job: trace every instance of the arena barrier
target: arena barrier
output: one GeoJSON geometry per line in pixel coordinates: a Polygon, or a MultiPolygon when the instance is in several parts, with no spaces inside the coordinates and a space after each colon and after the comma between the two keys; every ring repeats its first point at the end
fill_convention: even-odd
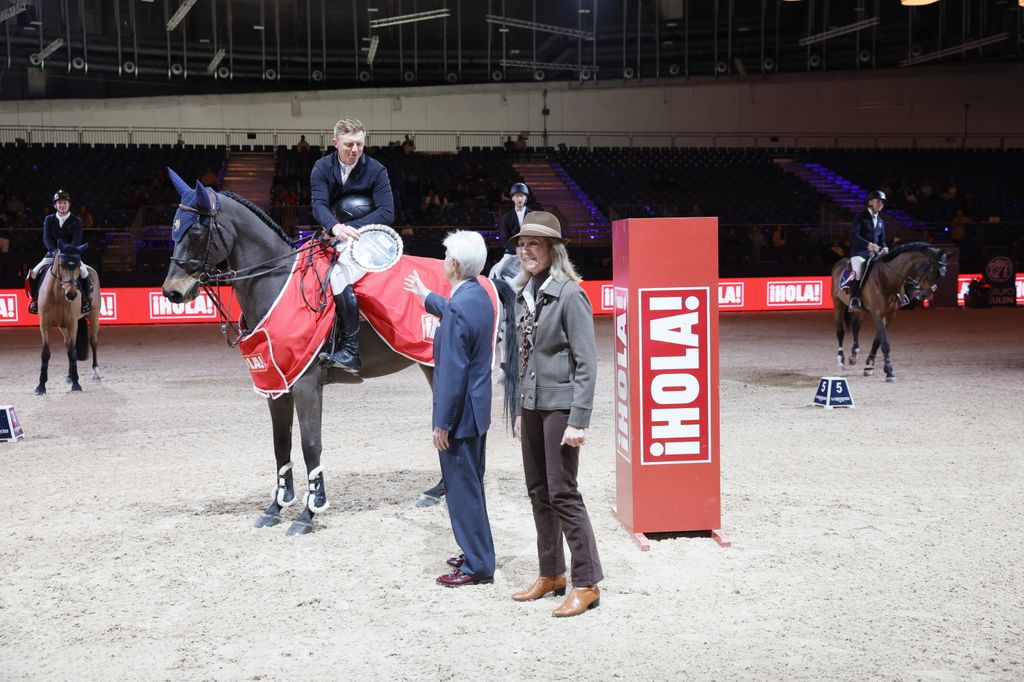
{"type": "MultiPolygon", "coordinates": [[[[759,278],[721,279],[718,284],[718,307],[720,312],[752,312],[832,309],[827,277],[769,277],[759,278]]],[[[210,298],[203,293],[194,301],[183,304],[173,304],[163,297],[158,287],[148,288],[115,288],[102,290],[100,318],[103,324],[160,324],[217,322],[217,312],[210,298]]],[[[22,289],[1,289],[0,294],[0,328],[38,326],[38,317],[27,313],[28,299],[22,289]]],[[[613,282],[606,280],[594,280],[581,283],[592,302],[595,315],[611,315],[614,310],[613,282]]],[[[958,278],[958,303],[962,307],[969,282],[981,275],[961,274],[958,278]]],[[[1017,305],[1024,305],[1024,273],[1016,276],[1017,305]]],[[[239,309],[226,289],[225,302],[231,304],[236,316],[239,309]]]]}

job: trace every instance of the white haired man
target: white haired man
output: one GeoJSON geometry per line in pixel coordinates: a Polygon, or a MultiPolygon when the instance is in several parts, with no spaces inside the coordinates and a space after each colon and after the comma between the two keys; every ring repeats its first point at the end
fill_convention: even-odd
{"type": "Polygon", "coordinates": [[[437,578],[437,585],[452,587],[493,583],[495,555],[484,495],[485,448],[491,408],[491,377],[495,308],[488,294],[476,279],[485,265],[487,250],[483,239],[477,232],[457,231],[446,237],[445,274],[452,286],[449,299],[428,290],[415,270],[406,277],[404,288],[420,298],[428,312],[441,318],[434,337],[433,408],[432,412],[433,444],[438,451],[454,537],[462,551],[462,556],[447,560],[454,570],[437,578]]]}

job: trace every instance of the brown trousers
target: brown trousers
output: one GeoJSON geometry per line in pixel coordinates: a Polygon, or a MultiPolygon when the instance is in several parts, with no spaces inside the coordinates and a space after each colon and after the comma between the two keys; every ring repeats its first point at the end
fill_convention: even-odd
{"type": "Polygon", "coordinates": [[[577,486],[579,448],[560,445],[568,420],[568,410],[540,411],[523,409],[521,415],[521,440],[525,477],[536,526],[540,575],[551,576],[564,574],[566,567],[562,540],[563,532],[571,553],[571,581],[574,586],[593,586],[603,579],[603,573],[589,516],[577,486]]]}

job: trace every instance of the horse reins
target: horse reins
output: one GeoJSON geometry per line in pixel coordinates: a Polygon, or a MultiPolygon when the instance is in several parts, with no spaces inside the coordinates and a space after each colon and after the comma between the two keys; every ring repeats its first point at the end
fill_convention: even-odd
{"type": "MultiPolygon", "coordinates": [[[[205,225],[209,231],[206,240],[206,246],[201,269],[191,275],[198,283],[203,292],[212,300],[220,318],[221,333],[229,347],[234,348],[249,331],[231,320],[231,310],[224,305],[218,289],[222,286],[265,276],[290,267],[290,264],[282,263],[270,268],[244,275],[238,273],[248,272],[288,258],[300,258],[307,253],[306,262],[302,269],[304,274],[313,264],[312,251],[317,248],[322,248],[322,243],[311,241],[291,252],[244,268],[223,271],[209,265],[213,235],[214,231],[225,246],[217,218],[218,214],[215,198],[211,196],[212,209],[208,211],[180,203],[177,208],[210,220],[205,225]]],[[[306,298],[305,290],[302,291],[303,300],[309,309],[318,312],[322,311],[327,304],[327,289],[329,278],[320,279],[320,274],[313,268],[319,282],[320,300],[315,307],[306,298]]],[[[176,258],[172,256],[171,261],[181,265],[186,264],[191,265],[200,263],[195,259],[176,258]]],[[[332,267],[337,259],[336,253],[331,262],[332,267]]],[[[207,190],[213,196],[212,190],[207,190]]]]}

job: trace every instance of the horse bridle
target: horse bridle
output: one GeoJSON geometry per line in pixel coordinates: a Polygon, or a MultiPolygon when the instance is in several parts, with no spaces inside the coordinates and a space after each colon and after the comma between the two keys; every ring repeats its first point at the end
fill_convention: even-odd
{"type": "MultiPolygon", "coordinates": [[[[947,264],[942,257],[943,253],[940,250],[938,258],[934,255],[930,256],[928,261],[921,264],[914,273],[914,276],[909,276],[905,278],[903,288],[907,293],[908,297],[921,299],[921,295],[924,290],[920,282],[930,273],[935,270],[940,278],[946,275],[947,264]],[[907,291],[908,284],[912,286],[911,290],[907,291]]],[[[937,288],[937,283],[933,283],[929,294],[933,293],[937,288]]]]}
{"type": "MultiPolygon", "coordinates": [[[[226,250],[227,244],[222,235],[218,219],[216,193],[207,187],[211,209],[207,211],[182,203],[178,203],[178,209],[198,215],[200,224],[208,229],[201,269],[197,267],[190,275],[194,278],[216,307],[219,316],[222,335],[229,346],[234,348],[249,331],[242,326],[244,319],[237,324],[232,321],[230,312],[224,305],[221,296],[215,287],[264,276],[291,266],[286,262],[267,269],[239,276],[240,272],[247,272],[287,258],[298,257],[304,251],[310,251],[319,245],[312,240],[295,251],[237,270],[221,270],[209,264],[214,231],[218,236],[226,250]],[[209,220],[205,224],[203,218],[209,220]]],[[[178,258],[171,256],[171,261],[180,265],[198,265],[200,260],[178,258]]],[[[326,291],[327,279],[322,284],[326,291]]]]}
{"type": "Polygon", "coordinates": [[[75,275],[76,271],[81,267],[81,263],[80,259],[72,268],[65,261],[64,265],[58,265],[61,259],[61,253],[57,252],[54,257],[49,269],[49,274],[62,286],[70,286],[74,284],[78,278],[75,275]],[[66,280],[61,279],[58,273],[59,268],[67,267],[69,271],[69,278],[66,280]]]}

